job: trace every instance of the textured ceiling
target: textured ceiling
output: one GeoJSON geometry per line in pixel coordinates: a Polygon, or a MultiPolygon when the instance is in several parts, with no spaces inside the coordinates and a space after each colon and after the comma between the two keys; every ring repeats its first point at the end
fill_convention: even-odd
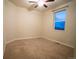
{"type": "Polygon", "coordinates": [[[71,1],[72,0],[56,0],[53,2],[48,2],[45,4],[49,7],[47,8],[46,8],[43,6],[40,7],[40,6],[36,8],[35,9],[33,4],[32,6],[32,4],[27,1],[29,0],[8,0],[18,6],[28,8],[26,9],[30,9],[34,10],[32,9],[36,10],[43,11],[51,9],[59,6],[67,3],[71,1]]]}

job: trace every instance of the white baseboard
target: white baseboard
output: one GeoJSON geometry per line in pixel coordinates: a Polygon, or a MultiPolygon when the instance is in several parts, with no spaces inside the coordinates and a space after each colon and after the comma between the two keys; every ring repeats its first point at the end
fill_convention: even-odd
{"type": "Polygon", "coordinates": [[[47,37],[43,36],[41,37],[51,41],[56,42],[69,47],[74,48],[74,47],[65,43],[55,40],[53,40],[47,37]]]}
{"type": "Polygon", "coordinates": [[[9,41],[7,41],[7,43],[5,44],[7,44],[16,40],[28,39],[39,38],[43,38],[51,41],[56,42],[69,47],[74,48],[74,47],[65,43],[55,40],[53,40],[47,37],[43,36],[38,36],[34,37],[26,37],[16,38],[9,41]]]}
{"type": "Polygon", "coordinates": [[[26,37],[16,38],[6,42],[6,44],[10,43],[16,40],[28,39],[39,38],[41,37],[39,36],[35,36],[37,37],[26,37]]]}

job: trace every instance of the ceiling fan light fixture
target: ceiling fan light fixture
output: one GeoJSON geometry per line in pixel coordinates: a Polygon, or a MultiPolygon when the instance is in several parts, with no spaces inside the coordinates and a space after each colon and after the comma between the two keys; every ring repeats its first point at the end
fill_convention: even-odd
{"type": "Polygon", "coordinates": [[[38,3],[38,5],[41,6],[39,7],[44,6],[42,5],[46,3],[42,0],[39,0],[38,3]]]}

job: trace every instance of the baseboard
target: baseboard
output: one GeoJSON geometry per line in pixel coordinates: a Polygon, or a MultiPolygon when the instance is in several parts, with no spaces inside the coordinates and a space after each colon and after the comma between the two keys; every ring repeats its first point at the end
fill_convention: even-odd
{"type": "Polygon", "coordinates": [[[65,43],[55,40],[53,40],[47,37],[43,36],[38,36],[34,37],[26,37],[16,38],[9,41],[8,40],[6,44],[10,43],[16,40],[28,39],[39,38],[43,38],[51,41],[56,42],[58,43],[69,47],[74,48],[74,47],[65,43]]]}
{"type": "Polygon", "coordinates": [[[75,48],[74,47],[65,43],[55,40],[53,40],[47,37],[43,36],[42,37],[42,38],[55,42],[56,42],[63,45],[67,46],[71,48],[75,48]]]}
{"type": "Polygon", "coordinates": [[[6,44],[10,43],[16,40],[28,39],[39,38],[41,37],[39,36],[35,36],[37,37],[24,37],[16,38],[6,42],[6,44]]]}

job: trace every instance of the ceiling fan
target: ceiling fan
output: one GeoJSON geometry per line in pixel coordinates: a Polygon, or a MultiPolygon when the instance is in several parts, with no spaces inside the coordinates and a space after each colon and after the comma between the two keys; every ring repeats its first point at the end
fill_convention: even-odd
{"type": "Polygon", "coordinates": [[[36,5],[33,7],[36,8],[39,6],[44,6],[45,8],[49,7],[45,4],[49,2],[54,2],[54,0],[29,0],[28,2],[36,5]]]}

